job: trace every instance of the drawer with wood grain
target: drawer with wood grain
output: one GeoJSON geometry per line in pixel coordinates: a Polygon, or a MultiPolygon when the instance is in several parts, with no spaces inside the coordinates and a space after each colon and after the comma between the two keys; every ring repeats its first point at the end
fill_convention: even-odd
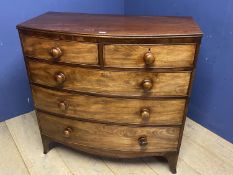
{"type": "Polygon", "coordinates": [[[86,95],[72,94],[64,92],[56,91],[36,86],[32,86],[32,91],[34,102],[34,104],[37,109],[70,117],[74,118],[107,123],[130,124],[157,125],[181,125],[182,123],[184,110],[186,99],[178,99],[156,100],[130,99],[113,98],[99,97],[86,95]]]}
{"type": "Polygon", "coordinates": [[[24,35],[21,36],[25,56],[30,57],[46,60],[49,60],[55,62],[61,62],[77,64],[98,64],[98,53],[97,44],[91,43],[84,43],[75,41],[57,40],[47,39],[35,37],[24,35]]]}
{"type": "Polygon", "coordinates": [[[192,67],[194,59],[195,54],[196,46],[195,44],[171,45],[123,45],[118,44],[114,45],[104,45],[104,54],[105,66],[108,67],[134,68],[150,67],[159,68],[169,68],[188,67],[192,67]]]}
{"type": "Polygon", "coordinates": [[[171,151],[175,151],[177,150],[180,127],[135,127],[112,125],[100,124],[62,118],[40,112],[37,112],[38,119],[41,129],[42,134],[51,137],[60,142],[78,146],[78,145],[82,146],[91,147],[96,149],[113,150],[127,151],[136,152],[150,152],[171,151]]]}
{"type": "Polygon", "coordinates": [[[96,93],[105,95],[128,96],[150,96],[148,97],[157,96],[186,96],[187,94],[191,73],[190,71],[184,72],[166,73],[131,71],[114,71],[94,69],[83,68],[77,67],[72,67],[61,65],[50,64],[33,61],[28,61],[28,65],[30,73],[31,82],[52,87],[62,88],[68,90],[72,90],[76,91],[96,93]],[[45,71],[41,71],[42,68],[45,71]]]}

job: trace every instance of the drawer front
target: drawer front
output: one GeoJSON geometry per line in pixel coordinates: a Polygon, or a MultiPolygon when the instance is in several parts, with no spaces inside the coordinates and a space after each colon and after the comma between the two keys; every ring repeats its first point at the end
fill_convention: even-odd
{"type": "Polygon", "coordinates": [[[97,93],[114,95],[131,96],[160,96],[187,95],[191,72],[166,73],[146,72],[120,71],[112,71],[72,67],[50,64],[37,62],[33,61],[28,62],[30,73],[30,77],[32,82],[53,87],[58,87],[70,90],[75,90],[85,92],[92,92],[97,93]]]}
{"type": "Polygon", "coordinates": [[[69,116],[69,117],[85,119],[103,122],[119,123],[128,124],[126,123],[132,124],[155,125],[178,125],[182,124],[183,115],[186,101],[185,99],[159,100],[148,100],[130,99],[108,98],[74,94],[46,89],[41,87],[33,86],[32,87],[33,96],[35,107],[44,111],[65,115],[69,116]]]}
{"type": "Polygon", "coordinates": [[[185,45],[105,45],[104,50],[105,65],[108,67],[136,68],[147,67],[165,68],[188,67],[192,67],[195,53],[196,45],[194,44],[189,44],[185,45]]]}
{"type": "Polygon", "coordinates": [[[27,36],[22,35],[24,36],[20,37],[22,38],[22,42],[24,50],[24,54],[29,57],[31,57],[48,60],[62,62],[68,63],[87,64],[97,64],[98,62],[98,53],[97,44],[86,43],[82,43],[74,41],[54,40],[45,39],[27,36]]]}
{"type": "Polygon", "coordinates": [[[37,114],[42,134],[53,138],[63,143],[80,146],[91,147],[97,149],[115,150],[126,151],[133,151],[138,152],[140,151],[147,152],[177,151],[177,150],[180,127],[132,127],[102,124],[79,121],[72,120],[63,118],[59,118],[54,116],[39,112],[37,114]]]}

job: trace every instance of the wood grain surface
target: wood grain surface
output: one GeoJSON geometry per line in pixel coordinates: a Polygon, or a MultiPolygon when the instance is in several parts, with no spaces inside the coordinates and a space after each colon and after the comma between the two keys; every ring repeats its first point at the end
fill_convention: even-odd
{"type": "MultiPolygon", "coordinates": [[[[48,152],[56,142],[90,153],[102,156],[119,157],[123,158],[153,156],[164,156],[168,161],[171,172],[175,173],[188,103],[188,98],[190,94],[202,32],[198,26],[191,17],[159,17],[139,16],[101,15],[70,13],[49,12],[33,19],[17,25],[19,32],[29,78],[31,86],[41,133],[44,153],[48,152]]],[[[135,174],[152,174],[154,170],[150,169],[145,173],[141,171],[135,174]]],[[[27,165],[33,160],[40,160],[38,157],[25,161],[27,165]]],[[[65,169],[58,173],[72,174],[65,169]]],[[[22,134],[25,138],[34,133],[29,131],[27,135],[22,134]]],[[[22,141],[16,139],[16,143],[28,144],[22,141]]],[[[29,151],[19,148],[28,156],[29,151]]],[[[42,174],[48,170],[42,168],[42,174]]],[[[16,136],[19,132],[12,132],[16,136]]],[[[46,166],[47,162],[40,165],[46,166]]],[[[120,170],[117,174],[122,174],[120,170]]],[[[60,166],[59,162],[55,164],[60,166]]]]}
{"type": "Polygon", "coordinates": [[[142,37],[149,36],[151,37],[156,36],[182,36],[191,35],[201,36],[202,34],[201,30],[191,17],[173,17],[139,16],[133,16],[111,15],[103,15],[75,13],[48,12],[33,19],[18,25],[18,29],[42,30],[45,31],[50,32],[71,33],[79,35],[86,35],[84,36],[92,35],[108,37],[120,37],[129,36],[133,37],[144,36],[142,37]]]}
{"type": "Polygon", "coordinates": [[[111,122],[125,124],[132,124],[155,125],[177,125],[182,124],[184,108],[186,100],[185,99],[157,100],[128,99],[99,97],[93,96],[73,94],[51,90],[40,87],[32,85],[32,91],[34,103],[36,108],[42,110],[50,112],[64,115],[75,118],[83,119],[94,120],[102,122],[111,122]],[[150,116],[148,120],[144,120],[141,115],[141,110],[145,108],[149,110],[150,116]],[[59,103],[65,103],[66,109],[59,108],[59,103]]]}
{"type": "Polygon", "coordinates": [[[0,154],[0,174],[3,175],[11,175],[15,174],[20,175],[30,175],[30,174],[26,166],[25,165],[22,157],[18,150],[18,146],[16,146],[15,142],[7,127],[5,122],[0,122],[0,141],[1,145],[0,154]]]}
{"type": "MultiPolygon", "coordinates": [[[[46,175],[50,174],[63,175],[71,175],[73,174],[69,172],[69,170],[65,165],[64,161],[60,159],[59,154],[55,151],[50,151],[52,152],[48,155],[44,155],[42,149],[43,151],[43,147],[41,143],[41,137],[34,137],[37,136],[35,135],[40,136],[40,132],[38,127],[38,123],[36,119],[37,118],[32,116],[35,115],[33,111],[33,115],[28,116],[28,114],[24,114],[19,117],[7,121],[7,125],[16,145],[17,145],[17,148],[21,155],[24,160],[24,164],[28,167],[30,175],[46,175]]],[[[9,174],[10,175],[17,174],[18,170],[20,169],[15,169],[15,173],[9,174]]],[[[17,160],[15,159],[11,161],[15,162],[17,160]]],[[[0,174],[3,175],[1,171],[0,170],[0,174]]]]}
{"type": "Polygon", "coordinates": [[[49,60],[56,62],[74,63],[83,64],[97,64],[98,62],[98,53],[97,44],[91,43],[84,43],[72,41],[58,40],[53,40],[41,38],[30,36],[25,35],[21,35],[21,40],[23,47],[25,56],[42,59],[49,60]],[[51,56],[50,52],[52,48],[58,48],[60,49],[62,54],[60,58],[55,59],[51,56]]]}
{"type": "Polygon", "coordinates": [[[150,50],[153,55],[155,59],[155,62],[151,65],[148,67],[163,68],[188,67],[192,67],[193,63],[196,45],[194,44],[189,44],[185,45],[105,45],[104,48],[104,53],[105,65],[108,67],[114,67],[133,68],[137,68],[144,67],[146,66],[143,58],[145,54],[146,53],[150,50]]]}
{"type": "Polygon", "coordinates": [[[112,125],[101,124],[86,122],[71,120],[57,117],[43,113],[37,111],[37,115],[39,120],[39,124],[41,128],[42,134],[49,136],[57,140],[73,145],[78,145],[100,149],[113,150],[139,152],[137,151],[149,152],[172,151],[176,151],[177,149],[179,133],[180,130],[179,127],[141,127],[139,128],[135,127],[131,127],[112,125]],[[143,136],[147,137],[148,141],[148,145],[143,148],[138,144],[138,139],[143,136]],[[71,128],[71,131],[69,137],[64,137],[64,132],[67,128],[71,128]]]}
{"type": "MultiPolygon", "coordinates": [[[[23,115],[18,116],[6,121],[8,129],[0,123],[0,134],[2,150],[2,154],[0,158],[1,175],[26,175],[27,171],[22,171],[19,165],[25,164],[31,175],[46,175],[50,174],[81,175],[112,175],[111,171],[115,175],[150,175],[149,169],[153,169],[154,175],[170,175],[167,162],[162,159],[158,159],[154,157],[139,159],[117,159],[101,158],[98,156],[93,156],[62,146],[56,147],[46,155],[41,154],[43,150],[34,111],[23,115]],[[7,153],[11,151],[11,155],[7,153]],[[22,157],[21,160],[17,157],[22,157]]],[[[227,141],[193,121],[187,118],[185,129],[184,136],[177,166],[177,175],[201,175],[199,174],[210,175],[216,174],[232,175],[233,169],[233,144],[227,141]]],[[[114,154],[116,158],[119,154],[117,150],[114,154]]],[[[104,152],[99,151],[99,155],[104,152]]],[[[85,152],[91,152],[90,150],[85,152]]],[[[136,153],[130,155],[135,155],[136,153]]]]}
{"type": "Polygon", "coordinates": [[[58,87],[69,90],[74,90],[86,92],[93,92],[97,93],[114,95],[133,96],[152,96],[187,95],[187,90],[189,85],[190,77],[191,72],[164,73],[147,72],[127,71],[116,71],[98,70],[82,68],[73,68],[73,67],[50,64],[28,60],[28,64],[30,72],[30,78],[32,82],[53,87],[58,87]],[[142,82],[147,79],[151,80],[153,85],[152,89],[148,91],[145,91],[142,86],[142,82]],[[62,84],[57,82],[54,77],[60,73],[64,74],[66,80],[62,84]]]}

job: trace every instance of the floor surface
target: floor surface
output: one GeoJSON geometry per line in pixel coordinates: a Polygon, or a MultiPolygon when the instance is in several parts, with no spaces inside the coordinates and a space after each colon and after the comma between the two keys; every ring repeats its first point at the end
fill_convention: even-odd
{"type": "MultiPolygon", "coordinates": [[[[128,160],[99,158],[64,147],[57,147],[53,149],[46,155],[43,154],[43,150],[35,113],[31,112],[0,123],[0,175],[167,175],[171,174],[168,168],[167,162],[165,161],[154,158],[148,158],[128,160]]],[[[218,136],[191,120],[187,119],[179,158],[177,168],[177,175],[233,175],[233,144],[230,143],[218,136]]]]}

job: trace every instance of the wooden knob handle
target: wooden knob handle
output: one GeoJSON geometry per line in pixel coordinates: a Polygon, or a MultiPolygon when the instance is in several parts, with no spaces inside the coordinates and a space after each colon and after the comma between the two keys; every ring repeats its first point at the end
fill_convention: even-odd
{"type": "Polygon", "coordinates": [[[70,128],[66,128],[63,133],[64,135],[64,137],[70,137],[71,133],[72,133],[72,129],[70,128]]]}
{"type": "Polygon", "coordinates": [[[153,84],[152,80],[148,79],[145,79],[144,81],[143,79],[142,86],[145,91],[148,91],[152,89],[153,85],[153,84]]]}
{"type": "Polygon", "coordinates": [[[143,58],[146,65],[151,65],[155,62],[155,58],[151,52],[152,51],[148,51],[147,54],[146,52],[143,58]]]}
{"type": "Polygon", "coordinates": [[[139,145],[142,147],[144,147],[148,145],[147,137],[145,136],[143,136],[139,138],[138,141],[139,145]]]}
{"type": "Polygon", "coordinates": [[[60,110],[65,111],[66,110],[68,105],[64,102],[59,102],[58,105],[59,109],[62,109],[60,110]]]}
{"type": "Polygon", "coordinates": [[[150,117],[150,110],[146,108],[143,108],[141,111],[141,118],[144,120],[148,120],[150,117]]]}
{"type": "Polygon", "coordinates": [[[56,47],[52,48],[50,51],[50,55],[55,59],[60,58],[62,54],[62,52],[60,48],[56,47]]]}
{"type": "Polygon", "coordinates": [[[55,75],[55,79],[58,84],[60,84],[64,83],[64,82],[66,78],[64,74],[65,73],[60,72],[56,74],[55,75]]]}

